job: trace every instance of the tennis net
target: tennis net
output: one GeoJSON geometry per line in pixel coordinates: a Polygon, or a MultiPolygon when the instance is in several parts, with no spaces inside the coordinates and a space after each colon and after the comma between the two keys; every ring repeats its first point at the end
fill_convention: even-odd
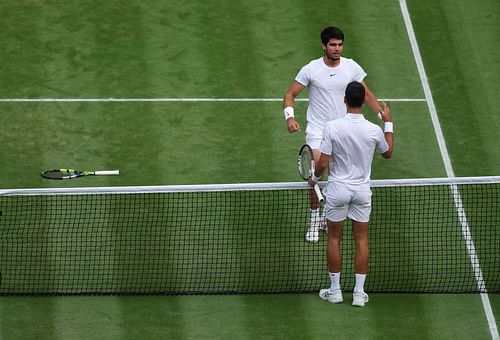
{"type": "MultiPolygon", "coordinates": [[[[264,183],[253,184],[87,188],[32,189],[0,190],[0,295],[119,294],[218,294],[315,292],[329,285],[325,256],[327,234],[322,232],[319,244],[306,243],[304,237],[309,217],[309,201],[306,183],[264,183]]],[[[455,293],[500,291],[500,177],[372,181],[373,207],[370,225],[370,268],[365,287],[368,292],[455,293]]],[[[342,287],[350,291],[354,285],[353,262],[354,249],[350,225],[348,221],[344,230],[342,287]]]]}

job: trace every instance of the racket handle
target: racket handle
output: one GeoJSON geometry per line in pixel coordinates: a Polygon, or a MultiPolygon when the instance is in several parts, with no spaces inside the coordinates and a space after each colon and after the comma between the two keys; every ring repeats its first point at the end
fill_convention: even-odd
{"type": "Polygon", "coordinates": [[[317,183],[316,185],[315,183],[314,188],[315,192],[317,197],[320,203],[321,201],[321,204],[324,200],[324,197],[317,183]]]}
{"type": "Polygon", "coordinates": [[[96,171],[93,173],[97,176],[104,176],[115,175],[119,175],[119,170],[104,170],[100,171],[96,171]]]}

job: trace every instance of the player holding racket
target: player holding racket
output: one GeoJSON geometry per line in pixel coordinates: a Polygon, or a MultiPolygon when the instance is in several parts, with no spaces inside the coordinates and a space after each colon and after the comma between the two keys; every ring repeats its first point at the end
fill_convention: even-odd
{"type": "Polygon", "coordinates": [[[323,137],[320,147],[321,156],[316,164],[315,173],[308,181],[311,186],[315,185],[328,166],[330,171],[329,182],[329,188],[326,199],[326,215],[328,231],[327,260],[329,273],[331,280],[330,288],[322,289],[319,294],[321,298],[332,303],[339,303],[343,301],[340,285],[341,261],[341,252],[340,248],[343,232],[343,222],[347,217],[351,219],[356,251],[355,256],[355,285],[353,295],[353,305],[363,307],[368,300],[368,296],[364,291],[364,284],[368,268],[369,255],[368,238],[368,224],[371,211],[371,199],[370,178],[372,161],[375,152],[381,153],[384,158],[392,157],[394,143],[390,109],[385,105],[381,115],[384,122],[384,131],[378,126],[365,119],[362,113],[362,107],[365,96],[365,88],[360,82],[352,82],[347,86],[345,98],[348,113],[345,117],[328,122],[324,130],[323,137]]]}
{"type": "MultiPolygon", "coordinates": [[[[345,116],[347,112],[344,102],[345,91],[347,84],[353,81],[361,82],[365,88],[365,102],[374,113],[379,113],[383,110],[379,105],[377,99],[369,89],[364,80],[367,74],[354,60],[342,57],[344,34],[338,27],[327,27],[321,33],[321,38],[324,55],[320,58],[312,61],[301,69],[284,96],[283,103],[284,113],[289,133],[299,132],[300,126],[294,117],[294,109],[295,99],[307,86],[308,90],[309,102],[307,110],[306,142],[313,150],[315,161],[319,159],[319,147],[326,122],[345,116]]],[[[319,204],[315,194],[311,191],[311,210],[310,225],[306,235],[306,240],[310,242],[317,242],[319,238],[319,230],[325,219],[320,217],[319,204]]]]}

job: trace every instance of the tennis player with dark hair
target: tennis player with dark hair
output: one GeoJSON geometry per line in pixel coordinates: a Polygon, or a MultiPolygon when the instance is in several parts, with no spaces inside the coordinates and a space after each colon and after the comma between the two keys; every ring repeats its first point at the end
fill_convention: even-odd
{"type": "Polygon", "coordinates": [[[391,113],[387,105],[383,104],[384,109],[381,115],[384,122],[384,131],[377,125],[365,119],[362,112],[362,106],[366,97],[365,88],[360,82],[350,82],[346,88],[345,99],[347,115],[341,118],[328,122],[324,130],[321,144],[319,148],[321,155],[316,165],[315,174],[308,180],[311,186],[318,182],[324,171],[329,167],[330,173],[328,180],[329,184],[326,196],[326,217],[328,230],[327,261],[331,284],[330,288],[322,289],[319,294],[321,298],[332,303],[342,303],[343,299],[340,283],[341,263],[341,246],[344,220],[349,217],[352,221],[352,228],[355,245],[355,283],[352,305],[362,307],[368,300],[368,296],[364,291],[364,284],[368,269],[369,256],[368,235],[368,227],[371,210],[371,197],[370,180],[372,161],[375,152],[381,153],[384,158],[391,158],[394,144],[393,129],[391,118],[391,113]]]}
{"type": "MultiPolygon", "coordinates": [[[[365,89],[365,102],[376,115],[382,111],[377,99],[369,89],[364,80],[367,74],[359,64],[353,60],[342,56],[344,41],[344,33],[338,27],[327,27],[321,33],[321,39],[324,55],[320,58],[313,60],[301,69],[284,96],[283,103],[284,113],[287,124],[288,132],[293,133],[299,131],[301,125],[295,120],[294,113],[295,98],[307,87],[309,99],[307,111],[306,142],[313,150],[315,161],[319,159],[319,146],[321,142],[323,130],[326,123],[331,120],[343,117],[347,114],[344,102],[345,89],[348,83],[355,81],[361,82],[365,89]]],[[[306,240],[310,242],[318,242],[320,227],[324,226],[324,218],[320,218],[319,203],[315,193],[311,189],[311,215],[309,228],[306,234],[306,240]]]]}

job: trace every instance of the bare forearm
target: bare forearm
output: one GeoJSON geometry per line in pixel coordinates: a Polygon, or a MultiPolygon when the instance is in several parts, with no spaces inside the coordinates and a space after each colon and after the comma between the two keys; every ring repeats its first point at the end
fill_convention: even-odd
{"type": "Polygon", "coordinates": [[[394,145],[394,137],[393,133],[384,133],[384,136],[387,143],[390,149],[381,155],[385,158],[391,158],[392,156],[394,145]]]}
{"type": "Polygon", "coordinates": [[[285,94],[283,98],[283,106],[286,122],[287,120],[287,128],[290,133],[294,133],[295,132],[300,131],[300,127],[299,123],[295,120],[294,115],[294,109],[295,99],[305,87],[295,81],[290,87],[285,94]]]}
{"type": "Polygon", "coordinates": [[[322,153],[319,159],[316,163],[315,175],[320,178],[327,168],[329,164],[329,156],[325,154],[322,153]]]}
{"type": "Polygon", "coordinates": [[[301,93],[304,88],[305,87],[296,81],[295,80],[286,92],[283,99],[283,108],[290,107],[294,107],[295,102],[295,98],[301,93]]]}
{"type": "Polygon", "coordinates": [[[374,94],[370,91],[368,89],[365,94],[365,104],[370,108],[373,113],[377,114],[383,111],[383,110],[374,94]]]}
{"type": "Polygon", "coordinates": [[[284,97],[283,100],[283,108],[290,107],[294,107],[295,103],[295,97],[292,93],[288,92],[287,92],[284,97]]]}
{"type": "Polygon", "coordinates": [[[384,137],[389,147],[388,151],[387,151],[381,155],[385,158],[391,158],[392,156],[394,145],[394,127],[392,121],[392,114],[390,109],[386,103],[382,102],[383,109],[381,112],[381,117],[384,122],[384,137]]]}
{"type": "Polygon", "coordinates": [[[327,155],[322,153],[319,159],[316,163],[315,165],[316,165],[314,173],[311,177],[308,182],[311,187],[315,185],[320,179],[322,175],[327,168],[329,163],[330,156],[327,155]]]}

